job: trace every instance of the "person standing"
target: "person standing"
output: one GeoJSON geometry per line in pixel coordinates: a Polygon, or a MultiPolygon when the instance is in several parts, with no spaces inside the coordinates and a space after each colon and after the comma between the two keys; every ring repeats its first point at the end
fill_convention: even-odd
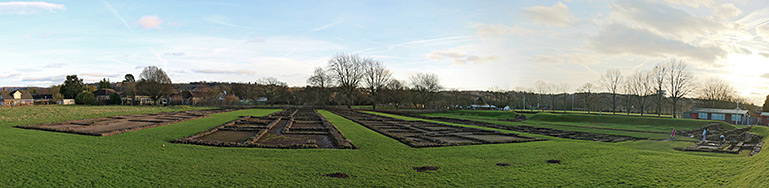
{"type": "Polygon", "coordinates": [[[706,141],[706,137],[707,129],[704,129],[702,135],[703,139],[702,137],[702,142],[705,142],[706,141]]]}
{"type": "Polygon", "coordinates": [[[675,140],[675,135],[676,131],[674,127],[671,133],[671,140],[675,140]]]}

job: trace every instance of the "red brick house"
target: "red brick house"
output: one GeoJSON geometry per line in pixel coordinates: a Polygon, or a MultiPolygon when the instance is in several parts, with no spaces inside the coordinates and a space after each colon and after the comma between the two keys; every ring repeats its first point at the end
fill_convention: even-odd
{"type": "Polygon", "coordinates": [[[34,99],[29,91],[25,90],[15,90],[13,91],[0,91],[0,106],[20,106],[33,105],[34,103],[34,99]]]}
{"type": "Polygon", "coordinates": [[[693,119],[716,120],[718,120],[733,124],[746,125],[753,122],[748,122],[750,115],[748,110],[734,109],[725,109],[703,108],[693,108],[691,111],[691,118],[693,119]]]}

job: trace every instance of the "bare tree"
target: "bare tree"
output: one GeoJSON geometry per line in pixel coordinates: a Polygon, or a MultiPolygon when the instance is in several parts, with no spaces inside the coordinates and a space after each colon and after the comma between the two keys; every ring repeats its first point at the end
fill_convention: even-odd
{"type": "Polygon", "coordinates": [[[692,85],[694,77],[688,70],[688,66],[685,61],[681,60],[671,59],[668,63],[668,76],[667,74],[668,82],[668,89],[670,93],[670,97],[672,100],[672,108],[673,118],[677,118],[676,109],[676,105],[678,101],[683,97],[689,94],[693,89],[692,85]]]}
{"type": "Polygon", "coordinates": [[[364,74],[363,79],[365,85],[371,94],[373,101],[372,108],[376,111],[376,106],[378,102],[381,102],[380,96],[378,95],[379,91],[384,88],[391,78],[391,72],[384,66],[382,62],[376,60],[370,59],[364,59],[363,64],[364,70],[364,74]]]}
{"type": "Polygon", "coordinates": [[[317,88],[317,96],[319,97],[322,104],[325,105],[329,104],[330,94],[329,90],[333,85],[334,81],[334,77],[321,67],[317,67],[315,70],[313,75],[307,80],[308,84],[312,86],[317,88]]]}
{"type": "Polygon", "coordinates": [[[601,77],[601,84],[610,94],[607,99],[611,106],[613,114],[616,114],[616,110],[619,102],[617,97],[619,94],[621,88],[622,80],[621,72],[617,69],[608,69],[606,74],[601,77]]]}
{"type": "Polygon", "coordinates": [[[655,87],[655,95],[657,95],[657,116],[660,117],[662,112],[662,110],[665,94],[663,90],[664,89],[667,72],[667,67],[663,64],[658,64],[652,69],[651,76],[653,80],[655,87]]]}
{"type": "Polygon", "coordinates": [[[257,80],[257,82],[261,87],[262,95],[268,99],[268,103],[272,106],[277,102],[281,100],[286,97],[288,87],[286,83],[278,80],[277,78],[271,77],[268,77],[257,80]]]}
{"type": "Polygon", "coordinates": [[[585,105],[585,108],[588,113],[590,113],[590,107],[591,107],[593,102],[594,102],[595,97],[593,91],[595,90],[595,86],[591,83],[585,83],[585,84],[581,86],[578,90],[578,92],[580,92],[584,95],[582,98],[585,105]]]}
{"type": "Polygon", "coordinates": [[[341,54],[337,54],[329,60],[329,66],[328,70],[332,72],[337,82],[345,97],[348,108],[351,108],[356,99],[356,92],[364,75],[363,60],[359,56],[355,55],[341,54]]]}
{"type": "Polygon", "coordinates": [[[735,90],[727,83],[723,80],[715,78],[711,78],[702,85],[698,91],[700,98],[705,100],[716,101],[732,101],[735,97],[735,90]]]}
{"type": "Polygon", "coordinates": [[[428,103],[435,99],[435,95],[442,87],[439,82],[439,78],[436,74],[424,73],[416,73],[410,77],[411,83],[413,85],[413,89],[417,91],[417,101],[425,107],[429,104],[428,103]]]}
{"type": "Polygon", "coordinates": [[[396,111],[398,111],[402,103],[406,100],[407,96],[407,94],[406,93],[408,89],[404,84],[405,81],[401,81],[396,79],[391,79],[387,84],[383,91],[385,97],[386,96],[386,101],[393,103],[393,105],[396,109],[396,111]]]}
{"type": "Polygon", "coordinates": [[[534,83],[536,91],[538,95],[537,102],[537,108],[541,108],[539,109],[543,111],[545,110],[543,108],[542,110],[540,104],[542,103],[542,99],[544,95],[548,95],[552,90],[552,85],[546,82],[539,80],[534,83]]]}
{"type": "Polygon", "coordinates": [[[172,83],[170,79],[165,72],[161,69],[157,67],[153,66],[149,66],[144,69],[140,75],[140,79],[137,83],[137,90],[143,93],[148,95],[156,104],[156,105],[160,105],[159,100],[160,99],[172,93],[172,83]]]}
{"type": "Polygon", "coordinates": [[[641,116],[644,115],[649,102],[649,98],[656,94],[655,90],[655,85],[654,81],[653,74],[644,70],[639,70],[628,76],[627,80],[627,84],[630,89],[628,94],[632,95],[637,98],[636,103],[640,109],[641,116]]]}

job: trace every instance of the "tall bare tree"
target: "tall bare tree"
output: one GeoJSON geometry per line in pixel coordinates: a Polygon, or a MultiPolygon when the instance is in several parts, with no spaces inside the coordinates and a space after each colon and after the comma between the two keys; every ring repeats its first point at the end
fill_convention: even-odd
{"type": "Polygon", "coordinates": [[[662,113],[662,109],[664,102],[665,94],[663,90],[664,90],[666,78],[668,73],[667,70],[667,66],[664,64],[658,64],[652,69],[651,76],[653,80],[655,87],[655,94],[657,97],[657,116],[660,117],[662,113]]]}
{"type": "Polygon", "coordinates": [[[623,79],[621,73],[618,69],[608,69],[606,74],[601,77],[601,85],[611,94],[607,97],[607,101],[611,104],[613,114],[616,114],[616,110],[618,106],[619,101],[618,96],[620,93],[622,88],[621,87],[622,81],[623,79]]]}
{"type": "Polygon", "coordinates": [[[387,84],[384,90],[383,89],[384,96],[386,96],[387,101],[393,103],[393,104],[398,112],[402,103],[406,100],[407,96],[408,89],[410,89],[405,86],[405,81],[401,81],[396,79],[391,79],[387,84]]]}
{"type": "Polygon", "coordinates": [[[333,87],[334,77],[321,67],[317,67],[315,70],[313,75],[309,78],[308,77],[307,83],[317,89],[317,95],[320,99],[323,106],[329,104],[330,98],[330,88],[333,87]]]}
{"type": "Polygon", "coordinates": [[[372,108],[376,111],[376,106],[378,102],[382,102],[378,92],[384,88],[391,78],[392,73],[384,66],[382,62],[376,60],[370,59],[364,59],[363,64],[364,70],[364,74],[363,79],[365,85],[371,94],[373,101],[372,108]]]}
{"type": "Polygon", "coordinates": [[[350,108],[354,103],[356,99],[357,93],[356,93],[364,75],[363,60],[357,55],[350,55],[341,53],[336,55],[329,60],[328,70],[332,72],[338,84],[338,86],[342,91],[344,95],[348,108],[350,108]]]}
{"type": "Polygon", "coordinates": [[[656,94],[655,90],[655,85],[654,81],[653,74],[644,70],[639,70],[628,76],[627,80],[627,84],[629,88],[629,94],[637,98],[635,102],[640,109],[641,115],[643,116],[649,103],[649,98],[656,94]]]}
{"type": "Polygon", "coordinates": [[[167,75],[162,69],[155,66],[149,66],[144,69],[140,75],[140,79],[137,83],[137,90],[147,95],[154,101],[156,105],[160,105],[159,101],[161,98],[171,94],[173,89],[171,79],[167,75]]]}
{"type": "Polygon", "coordinates": [[[590,109],[595,98],[594,94],[595,86],[591,83],[585,83],[585,84],[581,86],[578,90],[578,92],[582,93],[583,97],[582,98],[587,112],[590,113],[590,109]]]}
{"type": "Polygon", "coordinates": [[[271,77],[268,77],[257,80],[258,85],[260,85],[262,95],[268,99],[268,103],[272,106],[279,101],[284,99],[286,97],[288,87],[286,83],[278,80],[277,78],[271,77]]]}
{"type": "Polygon", "coordinates": [[[689,71],[688,66],[684,60],[671,59],[668,63],[668,67],[667,84],[671,100],[672,98],[672,108],[673,118],[677,118],[676,109],[676,105],[679,100],[683,97],[687,95],[694,89],[692,86],[694,77],[689,71]]]}
{"type": "Polygon", "coordinates": [[[553,89],[552,85],[546,82],[539,80],[534,83],[537,94],[538,94],[537,99],[537,108],[540,108],[540,110],[544,111],[544,109],[542,109],[540,105],[542,102],[544,94],[545,95],[549,95],[550,93],[553,89]]]}
{"type": "Polygon", "coordinates": [[[732,101],[735,96],[735,90],[727,83],[723,79],[712,78],[702,84],[698,91],[699,97],[706,100],[715,101],[732,101]]]}
{"type": "Polygon", "coordinates": [[[436,74],[424,73],[416,73],[410,77],[411,83],[413,85],[413,89],[417,91],[417,101],[421,104],[426,108],[429,102],[435,99],[435,95],[442,87],[440,84],[438,76],[436,74]]]}

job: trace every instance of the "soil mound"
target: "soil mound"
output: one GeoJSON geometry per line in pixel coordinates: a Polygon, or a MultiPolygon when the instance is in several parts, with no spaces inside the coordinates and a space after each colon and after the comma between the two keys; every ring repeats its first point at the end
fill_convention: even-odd
{"type": "Polygon", "coordinates": [[[440,167],[432,166],[424,166],[422,167],[414,167],[412,168],[418,172],[433,171],[440,169],[438,168],[440,167]]]}

